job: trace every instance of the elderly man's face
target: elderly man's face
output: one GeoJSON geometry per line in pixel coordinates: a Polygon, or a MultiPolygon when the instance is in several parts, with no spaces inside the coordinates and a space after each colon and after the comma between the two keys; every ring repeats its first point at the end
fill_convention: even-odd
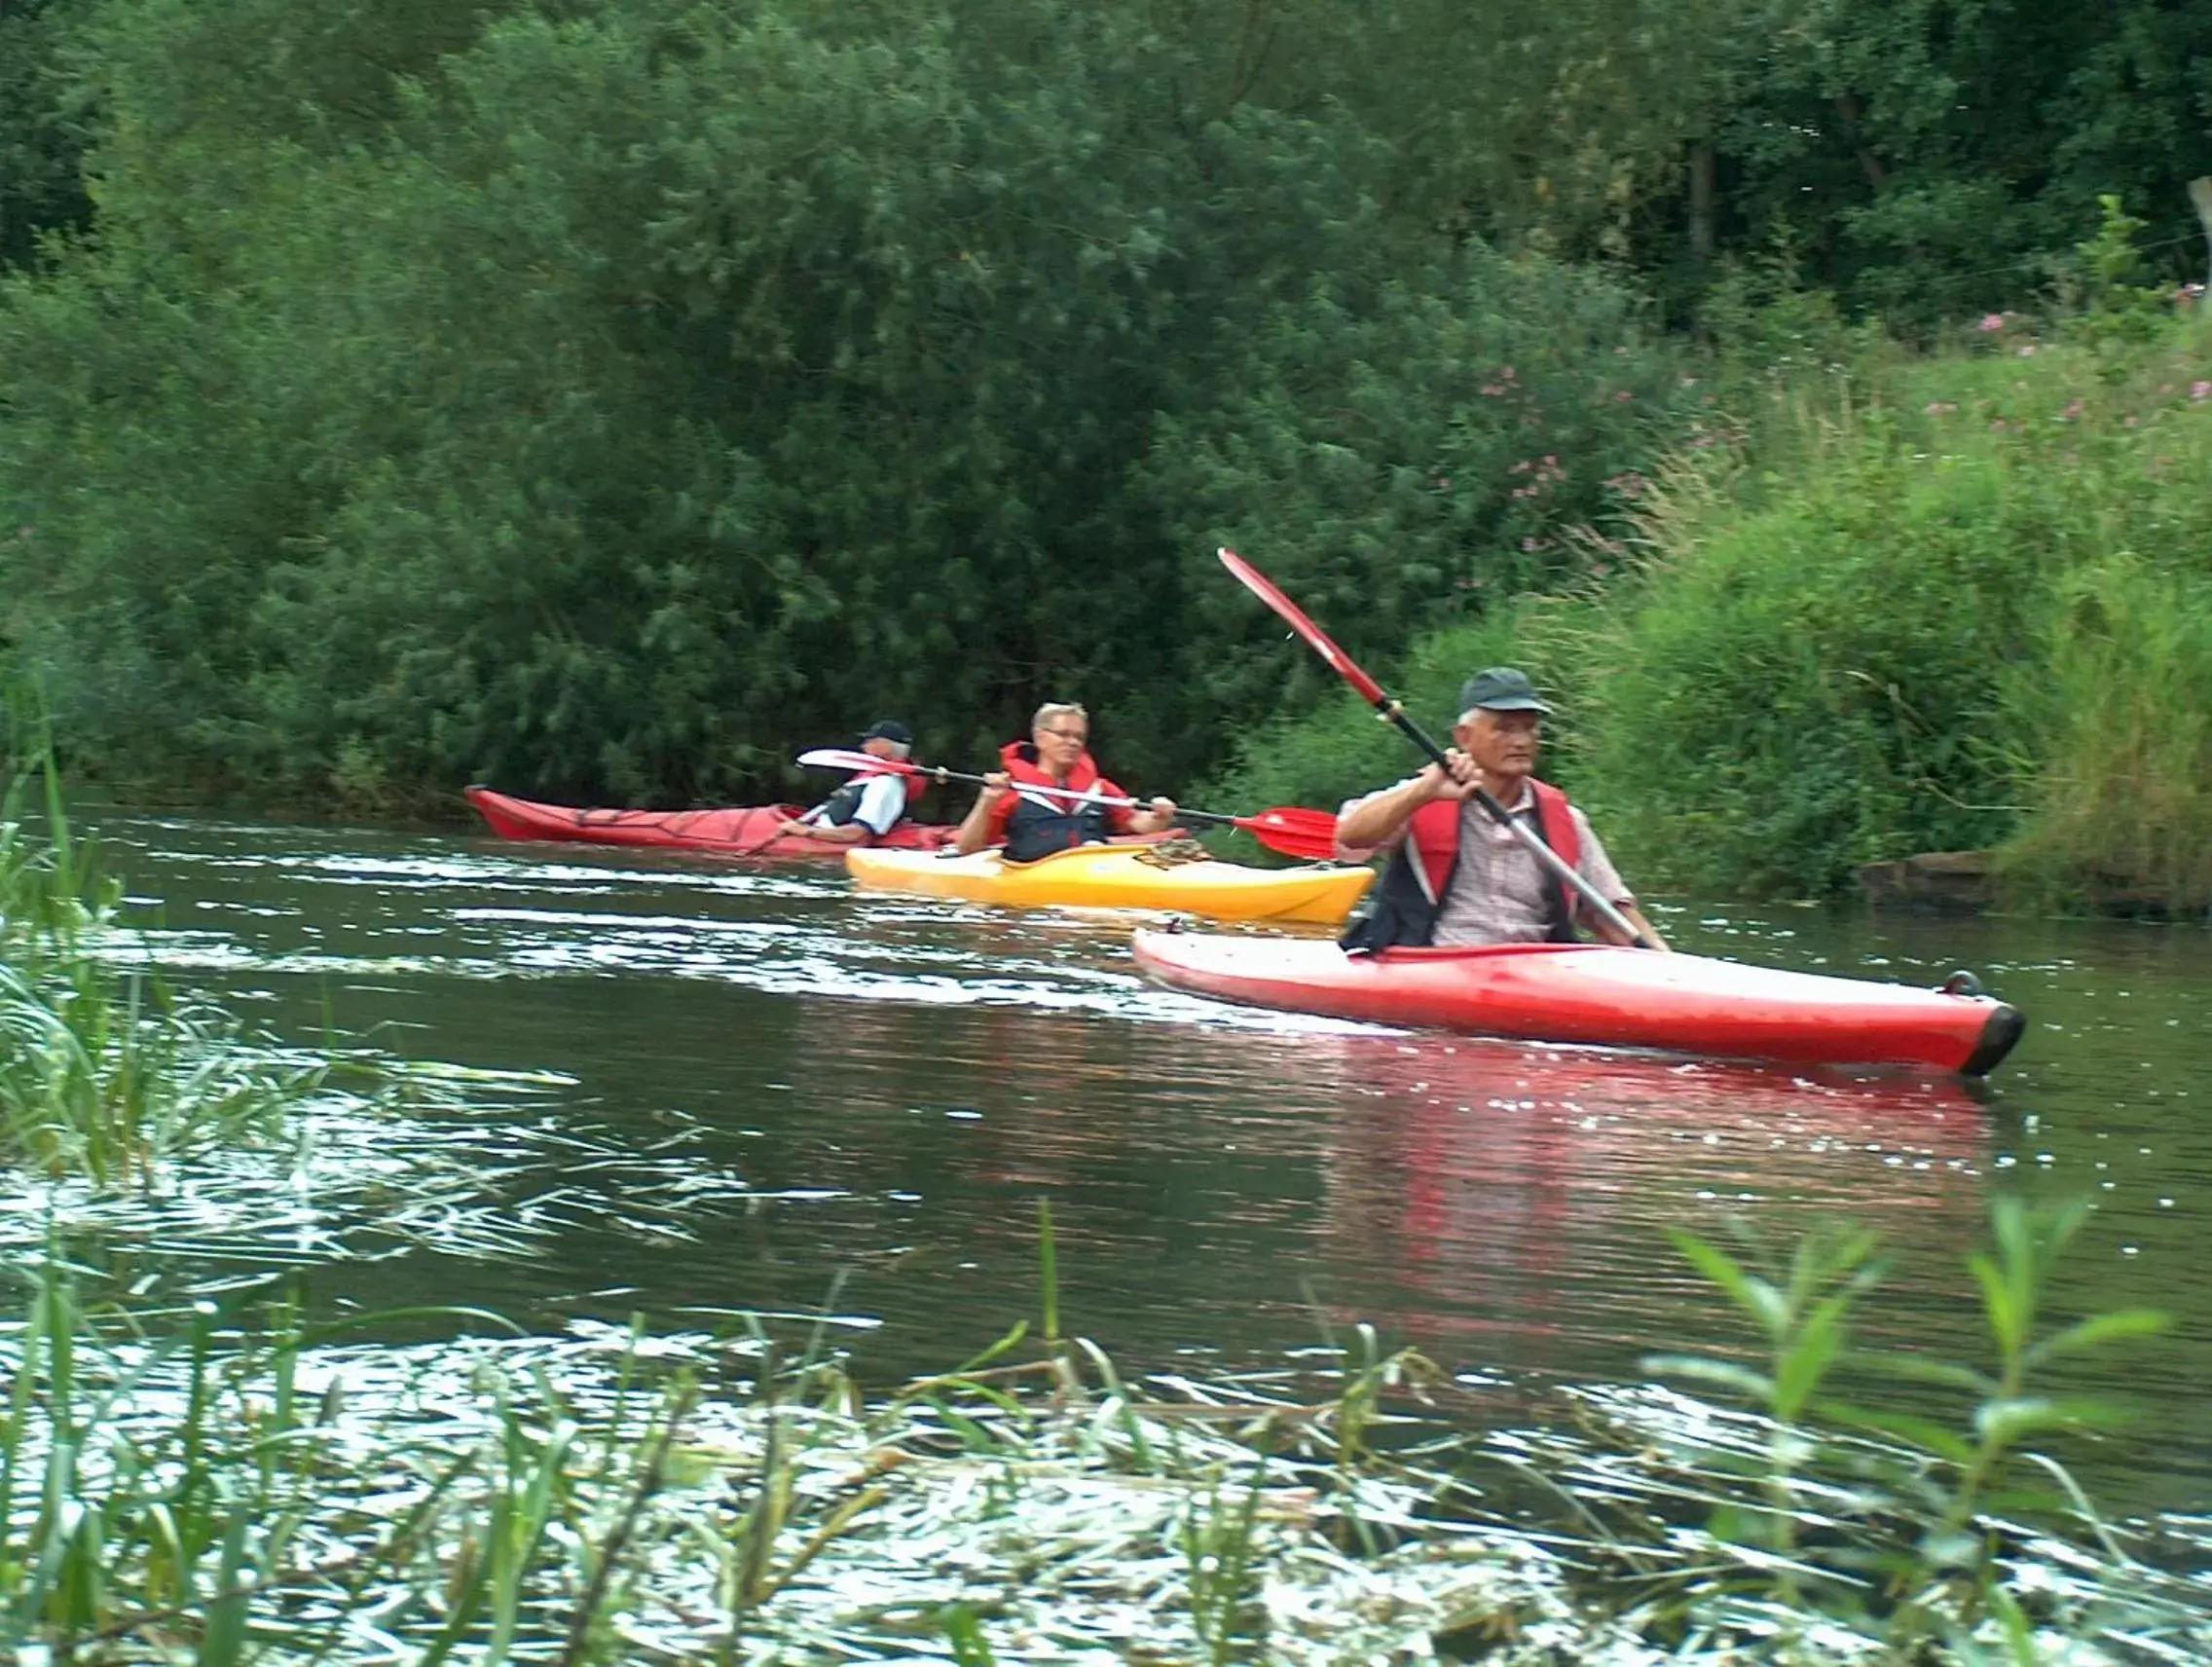
{"type": "Polygon", "coordinates": [[[1031,734],[1041,762],[1056,774],[1065,775],[1080,760],[1088,745],[1088,724],[1086,719],[1070,714],[1060,714],[1035,726],[1031,734]]]}
{"type": "Polygon", "coordinates": [[[1478,709],[1464,716],[1454,731],[1456,743],[1477,765],[1491,774],[1516,783],[1532,772],[1541,748],[1541,715],[1530,710],[1508,711],[1478,709]]]}

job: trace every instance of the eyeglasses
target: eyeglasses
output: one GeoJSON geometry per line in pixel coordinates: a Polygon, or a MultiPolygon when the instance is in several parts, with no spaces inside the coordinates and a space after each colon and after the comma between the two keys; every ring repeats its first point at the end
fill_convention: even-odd
{"type": "Polygon", "coordinates": [[[1039,731],[1043,735],[1079,742],[1086,742],[1088,738],[1088,731],[1072,731],[1061,729],[1046,728],[1039,731]]]}

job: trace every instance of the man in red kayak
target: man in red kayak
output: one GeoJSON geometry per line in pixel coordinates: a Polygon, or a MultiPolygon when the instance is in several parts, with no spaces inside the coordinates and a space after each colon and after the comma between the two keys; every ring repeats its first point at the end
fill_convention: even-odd
{"type": "Polygon", "coordinates": [[[1433,763],[1414,777],[1342,806],[1337,834],[1339,860],[1358,862],[1384,851],[1389,859],[1365,913],[1344,934],[1344,947],[1364,952],[1396,945],[1472,946],[1502,944],[1577,941],[1579,925],[1609,943],[1631,942],[1596,915],[1509,831],[1495,823],[1471,796],[1483,786],[1581,875],[1657,948],[1667,947],[1621,880],[1582,811],[1533,774],[1547,707],[1519,669],[1496,667],[1479,671],[1462,685],[1449,771],[1433,763]]]}
{"type": "MultiPolygon", "coordinates": [[[[908,800],[907,776],[888,769],[877,772],[857,773],[819,805],[797,818],[785,818],[779,825],[779,834],[835,846],[858,845],[885,836],[905,813],[908,800]]],[[[898,721],[884,720],[873,723],[860,738],[859,749],[872,757],[896,762],[907,760],[912,750],[910,730],[898,721]]]]}
{"type": "Polygon", "coordinates": [[[1085,707],[1071,703],[1046,703],[1034,714],[1030,741],[1008,743],[1001,751],[1003,769],[985,775],[985,785],[958,832],[954,848],[964,856],[1003,841],[1008,861],[1026,862],[1123,833],[1161,833],[1172,826],[1177,808],[1171,798],[1154,797],[1145,811],[1097,803],[1100,798],[1131,796],[1101,774],[1088,750],[1088,721],[1085,707]],[[1043,788],[1063,789],[1081,796],[1075,798],[1034,791],[1043,788]]]}

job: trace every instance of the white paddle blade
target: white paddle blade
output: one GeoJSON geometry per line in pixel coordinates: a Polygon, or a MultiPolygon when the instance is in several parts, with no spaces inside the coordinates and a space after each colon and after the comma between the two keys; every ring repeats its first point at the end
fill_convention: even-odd
{"type": "Polygon", "coordinates": [[[848,749],[826,748],[807,751],[799,755],[795,760],[801,767],[850,771],[891,769],[897,770],[906,767],[896,761],[883,759],[867,754],[848,749]]]}

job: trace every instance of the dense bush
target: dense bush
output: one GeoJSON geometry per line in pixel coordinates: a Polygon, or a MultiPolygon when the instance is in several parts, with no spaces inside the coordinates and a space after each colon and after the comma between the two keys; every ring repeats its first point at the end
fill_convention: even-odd
{"type": "MultiPolygon", "coordinates": [[[[1547,768],[1590,806],[1629,872],[1709,892],[1821,896],[1847,890],[1860,864],[1919,851],[2002,846],[2017,893],[2092,898],[2126,891],[2188,908],[2212,901],[2212,839],[2205,834],[2212,743],[2203,721],[2212,675],[2212,339],[2189,319],[2117,335],[2089,315],[2053,340],[1998,317],[1968,348],[1923,358],[1874,354],[1828,375],[1773,382],[1750,410],[1747,437],[1682,452],[1626,526],[1587,545],[1634,550],[1625,577],[1521,603],[1493,628],[1436,632],[1417,644],[1401,674],[1409,702],[1443,728],[1456,681],[1476,664],[1515,656],[1563,696],[1547,768]]],[[[1412,756],[1348,695],[1251,740],[1216,792],[1324,801],[1407,769],[1412,756]]]]}
{"type": "Polygon", "coordinates": [[[1384,158],[1348,118],[1176,108],[1192,56],[1127,15],[1002,0],[949,20],[919,5],[812,21],[656,3],[498,19],[428,77],[372,90],[392,114],[365,139],[244,100],[230,118],[261,142],[226,145],[181,120],[201,95],[169,70],[242,17],[123,6],[108,16],[112,98],[134,114],[104,151],[103,234],[0,305],[1,496],[30,534],[6,547],[18,648],[45,670],[73,747],[113,778],[389,803],[480,777],[556,796],[667,800],[758,793],[795,748],[892,709],[923,724],[930,754],[972,760],[1047,696],[1088,699],[1119,769],[1164,786],[1219,750],[1220,723],[1275,697],[1281,671],[1214,653],[1223,586],[1191,571],[1193,525],[1260,527],[1326,450],[1341,516],[1406,500],[1406,575],[1363,640],[1401,641],[1427,608],[1456,606],[1495,541],[1533,537],[1558,512],[1518,496],[1525,485],[1585,513],[1646,448],[1676,383],[1621,291],[1540,260],[1408,253],[1366,189],[1384,158]],[[1343,438],[1333,412],[1296,407],[1304,385],[1359,399],[1391,426],[1343,438]],[[1378,379],[1370,361],[1419,352],[1419,374],[1378,379]],[[1562,293],[1576,298],[1569,330],[1544,323],[1562,293]]]}

